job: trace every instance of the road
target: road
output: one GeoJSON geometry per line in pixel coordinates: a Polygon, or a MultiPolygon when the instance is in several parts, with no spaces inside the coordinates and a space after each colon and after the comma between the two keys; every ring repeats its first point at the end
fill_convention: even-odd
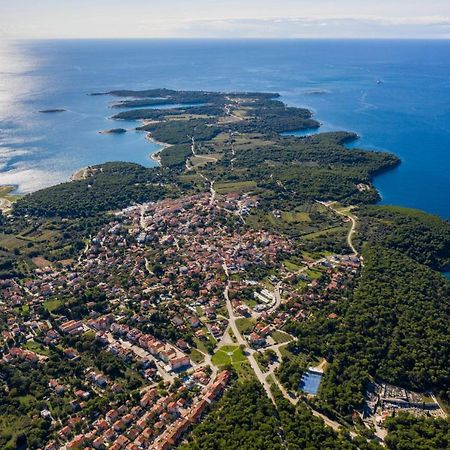
{"type": "Polygon", "coordinates": [[[210,184],[210,194],[211,192],[210,204],[212,205],[215,203],[216,193],[214,186],[215,181],[213,179],[212,181],[207,178],[206,176],[199,172],[199,175],[206,181],[210,184]]]}
{"type": "Polygon", "coordinates": [[[76,268],[81,265],[82,261],[82,260],[86,255],[89,249],[91,244],[92,237],[91,234],[87,240],[86,240],[84,249],[82,251],[78,256],[76,265],[74,267],[76,268]]]}
{"type": "Polygon", "coordinates": [[[140,215],[139,221],[141,230],[145,230],[146,226],[145,217],[145,213],[147,210],[146,206],[143,204],[142,203],[139,207],[140,215]]]}
{"type": "MultiPolygon", "coordinates": [[[[229,325],[235,336],[238,344],[244,346],[249,362],[257,377],[267,394],[275,405],[275,400],[268,381],[268,378],[272,377],[272,378],[281,392],[284,398],[294,405],[298,404],[299,398],[292,398],[274,374],[272,370],[265,374],[261,370],[254,356],[257,352],[254,350],[249,348],[247,343],[239,331],[236,324],[236,318],[228,295],[229,287],[227,284],[224,292],[229,318],[229,325]]],[[[341,428],[340,424],[330,419],[326,416],[308,406],[311,410],[313,415],[322,419],[326,425],[337,431],[341,428]]],[[[275,350],[280,357],[279,347],[285,344],[281,344],[271,347],[276,347],[275,350]]]]}
{"type": "Polygon", "coordinates": [[[278,282],[274,289],[274,293],[275,303],[272,307],[267,310],[267,313],[270,314],[278,309],[281,304],[281,295],[280,290],[282,282],[278,282]]]}
{"type": "Polygon", "coordinates": [[[344,217],[348,218],[351,222],[351,227],[348,233],[347,237],[347,241],[348,245],[352,251],[354,256],[359,256],[359,253],[353,243],[353,237],[356,231],[356,227],[357,223],[356,221],[357,217],[349,213],[346,213],[337,209],[332,206],[333,202],[328,202],[316,201],[323,205],[337,214],[344,217]]]}
{"type": "Polygon", "coordinates": [[[207,160],[209,162],[217,162],[217,158],[210,156],[198,154],[196,151],[196,147],[195,138],[193,135],[191,138],[191,148],[192,156],[195,157],[207,160]]]}
{"type": "MultiPolygon", "coordinates": [[[[233,103],[224,105],[224,109],[225,115],[227,115],[236,119],[238,120],[236,121],[241,121],[245,120],[244,117],[241,117],[234,114],[233,113],[231,107],[232,109],[233,103]]],[[[227,101],[228,100],[233,102],[234,100],[227,97],[227,101]]]]}
{"type": "MultiPolygon", "coordinates": [[[[311,408],[309,405],[305,404],[311,411],[313,415],[322,419],[326,425],[333,429],[333,430],[337,432],[341,429],[341,425],[337,422],[330,419],[326,416],[319,412],[311,408]]],[[[299,398],[295,398],[290,396],[284,387],[277,378],[274,374],[268,374],[268,376],[272,375],[272,378],[281,392],[284,398],[290,402],[291,404],[295,405],[299,402],[299,398]]],[[[353,433],[355,436],[357,435],[353,433]]]]}
{"type": "Polygon", "coordinates": [[[338,214],[346,217],[350,219],[351,223],[351,227],[347,236],[347,242],[350,248],[355,256],[358,256],[359,254],[353,243],[353,237],[356,231],[356,221],[355,217],[349,214],[346,214],[333,208],[330,208],[338,214]]]}
{"type": "MultiPolygon", "coordinates": [[[[224,296],[226,300],[226,304],[229,317],[229,326],[237,340],[237,344],[244,346],[244,351],[253,370],[256,376],[266,392],[271,401],[275,404],[275,400],[269,385],[254,356],[255,350],[249,348],[247,343],[241,334],[236,324],[236,319],[231,302],[229,298],[229,285],[228,283],[224,291],[224,296]]],[[[226,273],[228,272],[226,269],[226,273]]]]}
{"type": "Polygon", "coordinates": [[[154,274],[151,267],[149,260],[148,260],[146,256],[144,259],[145,259],[145,267],[148,273],[153,276],[154,274]]]}
{"type": "Polygon", "coordinates": [[[211,385],[214,382],[218,372],[218,368],[212,363],[212,356],[209,354],[204,352],[197,348],[197,351],[203,355],[205,360],[201,363],[195,366],[194,370],[195,369],[199,367],[210,367],[212,371],[210,380],[206,386],[205,385],[205,389],[211,385]]]}

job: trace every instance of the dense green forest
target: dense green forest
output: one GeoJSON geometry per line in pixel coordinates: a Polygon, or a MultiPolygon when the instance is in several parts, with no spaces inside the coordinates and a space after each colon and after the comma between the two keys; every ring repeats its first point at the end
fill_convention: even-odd
{"type": "Polygon", "coordinates": [[[221,129],[216,126],[210,126],[206,120],[202,119],[194,119],[190,120],[182,120],[161,122],[140,127],[139,129],[151,132],[151,134],[156,140],[170,144],[177,144],[190,143],[193,136],[198,141],[207,141],[213,139],[216,135],[220,133],[221,129]]]}
{"type": "Polygon", "coordinates": [[[113,91],[112,95],[132,98],[133,106],[140,106],[149,99],[150,103],[161,98],[165,101],[203,101],[200,105],[167,109],[131,109],[115,114],[114,119],[139,120],[145,119],[152,121],[136,128],[150,133],[154,139],[173,145],[162,150],[160,155],[163,168],[183,169],[187,160],[192,154],[190,146],[194,137],[197,154],[213,153],[222,155],[218,162],[202,169],[210,174],[209,178],[224,182],[252,181],[257,183],[262,200],[262,205],[291,209],[298,203],[317,200],[338,200],[348,204],[374,203],[380,198],[371,181],[373,176],[398,164],[400,160],[394,155],[381,152],[371,152],[346,148],[345,144],[356,139],[357,134],[342,132],[325,133],[303,138],[278,135],[282,132],[319,127],[319,123],[313,119],[310,111],[302,108],[289,107],[277,99],[275,94],[231,94],[188,91],[184,93],[167,90],[150,90],[146,91],[113,91]]]}
{"type": "Polygon", "coordinates": [[[368,152],[346,149],[343,144],[348,140],[354,139],[355,135],[351,133],[323,133],[310,138],[300,139],[284,138],[277,136],[250,136],[244,143],[235,145],[236,157],[226,153],[219,162],[204,169],[209,174],[209,178],[224,182],[252,181],[256,182],[261,200],[261,207],[285,209],[292,210],[300,204],[317,200],[338,200],[346,204],[373,203],[379,199],[379,194],[373,186],[371,180],[376,173],[394,166],[400,161],[392,154],[377,152],[368,152]],[[363,190],[357,186],[362,183],[366,186],[363,190]]]}
{"type": "Polygon", "coordinates": [[[425,264],[436,270],[444,270],[450,266],[450,223],[438,217],[416,210],[392,206],[367,206],[359,208],[357,213],[359,221],[358,230],[358,239],[361,246],[364,242],[377,243],[389,248],[397,250],[407,255],[418,262],[425,264]]]}
{"type": "MultiPolygon", "coordinates": [[[[276,393],[276,406],[268,399],[259,382],[252,381],[237,383],[226,392],[224,396],[213,408],[205,420],[194,428],[193,432],[188,437],[188,443],[180,447],[181,450],[272,450],[280,449],[347,450],[356,449],[356,445],[347,439],[340,437],[331,429],[325,426],[321,419],[314,417],[306,405],[300,404],[296,407],[289,404],[280,394],[276,393]]],[[[380,448],[376,445],[363,442],[359,449],[364,450],[374,450],[380,448]]]]}
{"type": "MultiPolygon", "coordinates": [[[[147,98],[131,100],[126,100],[118,102],[113,104],[112,107],[117,108],[127,108],[159,106],[168,105],[173,105],[177,101],[173,98],[169,97],[170,98],[147,98]]],[[[192,105],[203,104],[201,99],[194,96],[192,98],[188,97],[179,100],[178,103],[181,105],[192,105]]]]}
{"type": "Polygon", "coordinates": [[[365,263],[361,278],[358,282],[352,298],[343,300],[315,314],[313,319],[301,325],[292,325],[291,331],[298,335],[298,348],[316,355],[325,356],[330,364],[320,388],[318,399],[323,406],[327,405],[342,414],[350,414],[353,409],[361,407],[366,383],[373,376],[394,384],[420,390],[435,389],[448,399],[450,383],[450,375],[448,371],[448,357],[449,353],[448,326],[450,322],[450,283],[441,275],[397,252],[378,246],[366,247],[363,254],[365,263]],[[338,319],[329,319],[328,314],[332,311],[338,315],[338,319]]]}
{"type": "Polygon", "coordinates": [[[386,426],[388,431],[388,435],[386,439],[386,444],[389,450],[446,450],[450,448],[450,425],[448,420],[429,418],[417,418],[413,416],[404,414],[399,414],[398,416],[390,418],[386,421],[386,426]]]}
{"type": "Polygon", "coordinates": [[[248,382],[244,383],[238,383],[228,390],[205,420],[195,427],[193,432],[189,437],[189,445],[181,446],[181,450],[227,450],[232,448],[238,450],[275,450],[283,448],[281,440],[277,431],[280,427],[276,409],[258,382],[248,382]]]}
{"type": "Polygon", "coordinates": [[[349,150],[343,145],[348,141],[356,139],[355,133],[336,132],[322,133],[301,139],[290,137],[281,137],[276,140],[274,145],[257,147],[238,153],[235,163],[236,166],[249,167],[250,164],[259,164],[266,161],[277,162],[286,164],[291,163],[307,163],[311,166],[315,163],[323,166],[363,168],[368,173],[374,173],[391,167],[399,162],[396,156],[388,153],[380,152],[369,152],[355,149],[349,150]]]}
{"type": "Polygon", "coordinates": [[[186,161],[187,157],[192,155],[191,144],[181,144],[179,145],[174,145],[166,147],[160,152],[160,160],[162,165],[166,167],[170,167],[171,169],[184,168],[186,161]]]}
{"type": "Polygon", "coordinates": [[[252,132],[260,132],[264,133],[271,132],[277,132],[277,133],[307,129],[320,128],[320,123],[310,117],[313,115],[307,109],[282,106],[272,106],[268,107],[262,104],[262,107],[254,109],[248,120],[234,123],[229,126],[232,131],[243,133],[252,132]]]}
{"type": "Polygon", "coordinates": [[[63,183],[27,195],[14,204],[14,212],[18,215],[27,214],[41,216],[86,217],[102,212],[125,207],[135,202],[141,202],[158,200],[168,194],[167,188],[161,186],[167,175],[153,169],[147,169],[137,164],[129,163],[113,163],[104,164],[91,168],[92,174],[85,179],[77,181],[63,183]]]}
{"type": "Polygon", "coordinates": [[[217,99],[248,97],[255,99],[268,100],[281,96],[277,93],[245,92],[225,93],[206,91],[180,91],[163,88],[156,88],[158,89],[138,90],[114,90],[107,93],[107,94],[119,97],[128,97],[142,99],[142,98],[149,99],[170,99],[176,103],[180,103],[184,101],[194,102],[194,100],[205,102],[206,101],[217,101],[217,99]]]}

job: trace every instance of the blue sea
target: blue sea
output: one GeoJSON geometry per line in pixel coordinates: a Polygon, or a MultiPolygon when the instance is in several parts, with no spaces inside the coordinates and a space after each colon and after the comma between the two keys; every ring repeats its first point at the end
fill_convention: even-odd
{"type": "MultiPolygon", "coordinates": [[[[376,178],[376,184],[382,195],[384,203],[419,208],[450,219],[450,41],[334,41],[320,40],[263,41],[95,40],[5,42],[0,44],[0,184],[15,184],[20,192],[28,192],[67,180],[74,171],[81,167],[110,160],[134,161],[149,166],[153,164],[148,155],[159,147],[147,141],[142,133],[132,131],[123,135],[100,135],[98,131],[120,126],[109,118],[115,112],[109,107],[114,99],[104,96],[88,96],[93,92],[122,88],[134,89],[164,87],[178,89],[278,91],[289,105],[310,107],[325,130],[349,130],[357,132],[360,138],[356,146],[372,150],[390,150],[403,159],[401,167],[376,178]],[[62,107],[66,112],[42,115],[38,110],[62,107]]],[[[131,129],[137,124],[121,122],[121,126],[131,129]]]]}

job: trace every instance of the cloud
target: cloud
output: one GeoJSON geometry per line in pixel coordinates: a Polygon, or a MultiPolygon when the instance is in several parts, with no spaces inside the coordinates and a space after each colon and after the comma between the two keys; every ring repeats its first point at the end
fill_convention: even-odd
{"type": "Polygon", "coordinates": [[[275,11],[262,8],[251,10],[239,8],[218,9],[185,10],[165,12],[148,10],[143,8],[138,12],[129,9],[122,14],[98,14],[96,10],[89,14],[72,14],[59,20],[56,11],[43,22],[29,19],[19,20],[13,15],[8,19],[0,16],[0,37],[39,37],[43,38],[74,37],[92,37],[193,38],[363,38],[448,38],[450,31],[450,7],[445,9],[421,8],[441,12],[433,15],[421,14],[419,10],[415,8],[401,10],[385,11],[381,8],[386,0],[375,0],[379,4],[378,13],[370,14],[376,9],[358,8],[300,8],[297,3],[296,9],[278,8],[285,14],[280,16],[272,15],[275,11]]]}
{"type": "Polygon", "coordinates": [[[163,24],[155,20],[145,20],[141,22],[146,27],[161,31],[168,37],[197,37],[212,38],[216,37],[257,38],[348,37],[383,37],[446,38],[450,32],[450,17],[444,16],[425,16],[395,17],[389,18],[372,16],[316,17],[312,17],[238,18],[213,18],[190,19],[167,21],[163,24]]]}

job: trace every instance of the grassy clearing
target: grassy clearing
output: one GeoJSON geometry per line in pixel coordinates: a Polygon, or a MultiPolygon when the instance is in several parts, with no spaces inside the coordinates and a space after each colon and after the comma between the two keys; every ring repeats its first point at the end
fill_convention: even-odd
{"type": "Polygon", "coordinates": [[[273,332],[272,332],[271,336],[277,344],[287,343],[288,342],[292,341],[292,337],[288,334],[282,331],[278,330],[277,330],[273,332]]]}
{"type": "Polygon", "coordinates": [[[194,348],[193,350],[192,348],[189,354],[190,359],[195,363],[197,363],[197,364],[204,361],[204,356],[201,352],[194,348]]]}
{"type": "Polygon", "coordinates": [[[35,397],[31,395],[26,395],[18,397],[18,399],[20,403],[24,408],[29,409],[36,401],[35,397]]]}
{"type": "Polygon", "coordinates": [[[332,227],[327,229],[311,233],[302,235],[302,239],[304,239],[311,240],[322,236],[326,236],[340,232],[346,232],[349,230],[345,227],[341,226],[335,226],[337,227],[332,227]]]}
{"type": "Polygon", "coordinates": [[[22,306],[14,308],[14,311],[18,314],[22,315],[26,315],[29,312],[30,308],[28,305],[22,305],[22,306]]]}
{"type": "Polygon", "coordinates": [[[248,361],[246,356],[238,345],[228,345],[222,347],[213,355],[212,359],[212,363],[220,369],[228,366],[232,366],[236,371],[240,380],[254,380],[256,376],[253,370],[248,361]]]}
{"type": "Polygon", "coordinates": [[[281,354],[283,358],[292,358],[296,356],[291,352],[288,349],[288,344],[285,345],[280,347],[279,349],[281,354]]]}
{"type": "Polygon", "coordinates": [[[229,133],[225,132],[222,132],[215,136],[212,141],[215,143],[224,144],[228,142],[229,140],[229,133]]]}
{"type": "Polygon", "coordinates": [[[248,381],[255,380],[256,376],[252,368],[248,362],[244,360],[244,362],[236,364],[233,365],[233,366],[237,373],[239,378],[244,381],[248,381]]]}
{"type": "Polygon", "coordinates": [[[194,184],[203,185],[204,181],[198,173],[191,173],[189,174],[185,174],[181,175],[178,177],[181,182],[186,183],[190,183],[194,184]]]}
{"type": "Polygon", "coordinates": [[[219,367],[228,365],[232,365],[239,364],[246,361],[246,357],[240,347],[236,345],[230,345],[221,347],[213,356],[212,359],[212,363],[219,367]]]}
{"type": "Polygon", "coordinates": [[[311,222],[311,219],[309,213],[305,212],[292,212],[282,211],[281,214],[281,219],[289,223],[302,222],[311,222]]]}
{"type": "Polygon", "coordinates": [[[197,156],[193,156],[188,159],[193,167],[201,167],[209,163],[214,163],[218,161],[222,156],[222,154],[218,153],[212,153],[208,154],[204,154],[197,156]]]}
{"type": "Polygon", "coordinates": [[[309,278],[313,279],[317,279],[321,278],[322,274],[323,273],[318,270],[310,269],[308,269],[305,273],[309,278]]]}
{"type": "Polygon", "coordinates": [[[32,340],[26,342],[22,347],[26,349],[32,351],[37,354],[45,356],[50,356],[50,351],[46,348],[44,347],[40,344],[32,340]]]}
{"type": "Polygon", "coordinates": [[[255,324],[255,320],[250,318],[240,318],[236,320],[236,325],[238,329],[241,334],[247,334],[251,332],[255,324]]]}
{"type": "Polygon", "coordinates": [[[205,344],[205,341],[202,340],[196,337],[193,340],[195,344],[196,347],[202,352],[206,354],[208,354],[208,349],[205,344]]]}
{"type": "Polygon", "coordinates": [[[18,434],[19,434],[30,425],[31,420],[28,416],[24,415],[19,416],[7,414],[0,414],[0,427],[1,433],[0,448],[14,448],[15,440],[18,434]]]}
{"type": "Polygon", "coordinates": [[[255,299],[246,299],[242,301],[250,308],[253,309],[258,303],[255,299]]]}
{"type": "Polygon", "coordinates": [[[62,302],[59,300],[56,299],[52,300],[48,300],[43,303],[44,308],[49,312],[52,312],[57,309],[62,305],[62,302]]]}
{"type": "Polygon", "coordinates": [[[286,259],[283,263],[287,270],[294,272],[297,272],[303,268],[302,266],[296,264],[291,261],[287,260],[286,259]]]}
{"type": "Polygon", "coordinates": [[[257,186],[257,183],[254,181],[242,181],[240,182],[233,182],[219,183],[215,184],[215,190],[220,194],[225,194],[233,192],[237,192],[253,188],[257,186]]]}

